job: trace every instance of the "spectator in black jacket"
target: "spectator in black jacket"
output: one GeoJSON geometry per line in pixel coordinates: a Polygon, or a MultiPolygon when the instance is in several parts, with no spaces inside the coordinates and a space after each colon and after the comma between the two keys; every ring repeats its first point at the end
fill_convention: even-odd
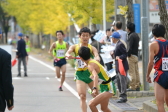
{"type": "Polygon", "coordinates": [[[130,82],[128,91],[139,91],[140,89],[140,79],[139,75],[138,62],[138,51],[139,41],[140,39],[137,33],[135,33],[135,24],[133,23],[128,23],[127,25],[128,39],[127,37],[128,53],[128,60],[129,68],[130,68],[128,72],[131,77],[131,81],[130,82]]]}
{"type": "MultiPolygon", "coordinates": [[[[0,112],[4,112],[6,107],[6,103],[7,104],[8,110],[12,110],[14,108],[13,103],[13,95],[14,89],[12,83],[11,65],[11,55],[4,50],[0,48],[0,112]]],[[[1,38],[1,30],[0,32],[0,40],[1,38]]]]}
{"type": "Polygon", "coordinates": [[[24,70],[24,76],[27,77],[27,66],[26,59],[27,55],[26,48],[26,44],[24,40],[22,39],[23,35],[24,34],[20,33],[18,35],[18,40],[19,38],[17,45],[16,59],[17,57],[18,59],[18,75],[16,76],[21,77],[21,62],[23,62],[24,70]]]}
{"type": "Polygon", "coordinates": [[[125,45],[120,41],[121,36],[120,35],[118,32],[114,32],[111,37],[114,44],[115,42],[116,46],[114,52],[113,51],[112,55],[115,60],[116,74],[116,76],[117,84],[119,92],[119,101],[118,99],[117,103],[123,103],[127,102],[127,95],[126,91],[127,85],[127,76],[125,76],[126,75],[120,73],[119,68],[119,64],[118,59],[121,59],[122,61],[123,66],[126,74],[127,75],[127,72],[129,68],[127,60],[127,53],[125,45]]]}

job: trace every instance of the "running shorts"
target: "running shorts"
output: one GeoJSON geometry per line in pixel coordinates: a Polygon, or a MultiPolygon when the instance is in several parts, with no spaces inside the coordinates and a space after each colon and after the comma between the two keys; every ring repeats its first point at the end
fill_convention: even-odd
{"type": "Polygon", "coordinates": [[[88,84],[93,81],[90,77],[91,74],[90,73],[88,70],[83,70],[85,71],[76,71],[75,75],[75,79],[78,80],[80,80],[88,84]]]}
{"type": "Polygon", "coordinates": [[[115,89],[112,82],[110,82],[106,84],[100,84],[100,91],[101,93],[105,92],[109,92],[115,94],[115,89]]]}
{"type": "Polygon", "coordinates": [[[161,74],[158,81],[156,82],[164,88],[164,89],[168,89],[168,72],[163,72],[163,74],[161,74]]]}
{"type": "Polygon", "coordinates": [[[67,63],[65,58],[61,59],[60,60],[56,62],[54,60],[54,66],[61,67],[67,63]]]}

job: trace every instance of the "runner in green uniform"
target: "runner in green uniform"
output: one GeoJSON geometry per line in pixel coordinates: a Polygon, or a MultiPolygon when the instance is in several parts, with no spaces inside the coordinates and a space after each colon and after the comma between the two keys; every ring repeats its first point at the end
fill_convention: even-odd
{"type": "Polygon", "coordinates": [[[25,36],[26,47],[26,51],[28,55],[26,59],[27,61],[28,64],[28,56],[30,55],[31,47],[31,43],[29,39],[29,36],[25,36]]]}
{"type": "MultiPolygon", "coordinates": [[[[87,68],[86,64],[80,59],[76,59],[76,64],[77,62],[76,69],[75,77],[76,79],[76,85],[78,94],[80,98],[80,104],[82,111],[83,112],[87,112],[86,97],[86,92],[87,86],[88,84],[91,89],[93,86],[93,82],[91,78],[90,77],[91,74],[90,73],[87,68]]],[[[94,56],[97,61],[101,61],[100,60],[97,49],[94,47],[88,44],[89,40],[91,36],[91,33],[89,28],[85,27],[81,29],[79,33],[80,43],[76,45],[72,45],[69,49],[66,54],[66,57],[69,59],[73,59],[73,56],[71,56],[72,51],[76,55],[74,56],[79,57],[78,52],[78,51],[81,46],[85,46],[89,47],[91,52],[90,51],[89,55],[94,55],[94,56]]]]}
{"type": "Polygon", "coordinates": [[[63,83],[65,80],[66,64],[65,53],[68,48],[68,44],[67,43],[63,41],[64,37],[64,35],[63,31],[59,30],[61,31],[57,31],[56,34],[56,36],[58,40],[59,41],[54,42],[51,46],[49,52],[54,59],[54,65],[56,69],[56,74],[57,78],[60,78],[61,75],[61,80],[60,84],[59,91],[63,91],[62,87],[63,83]],[[60,72],[61,70],[62,74],[60,72]]]}
{"type": "Polygon", "coordinates": [[[82,46],[79,50],[78,52],[81,59],[83,61],[88,65],[88,69],[91,73],[93,76],[94,82],[92,90],[92,92],[95,96],[94,99],[93,99],[89,102],[89,106],[92,112],[98,112],[98,111],[96,107],[99,103],[101,106],[101,110],[104,112],[111,112],[109,108],[108,109],[108,104],[109,100],[112,96],[114,92],[113,87],[111,81],[111,79],[107,73],[104,67],[99,63],[95,60],[90,58],[89,52],[90,54],[90,49],[88,47],[82,46]],[[100,92],[102,93],[98,94],[97,95],[98,88],[97,90],[98,82],[101,84],[99,84],[100,88],[100,92]]]}

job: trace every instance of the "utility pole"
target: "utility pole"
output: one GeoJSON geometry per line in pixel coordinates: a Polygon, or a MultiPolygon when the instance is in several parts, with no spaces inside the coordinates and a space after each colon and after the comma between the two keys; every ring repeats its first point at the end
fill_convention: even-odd
{"type": "Polygon", "coordinates": [[[144,90],[147,90],[145,91],[149,90],[149,84],[150,83],[146,82],[147,64],[148,66],[148,54],[149,56],[148,51],[149,53],[148,48],[148,28],[149,24],[148,11],[149,11],[148,8],[148,4],[149,4],[148,0],[141,0],[141,10],[142,14],[141,21],[141,31],[142,47],[142,66],[143,80],[144,90]]]}
{"type": "Polygon", "coordinates": [[[103,0],[103,31],[106,32],[106,0],[103,0]]]}
{"type": "Polygon", "coordinates": [[[125,21],[126,23],[125,18],[123,15],[119,14],[119,10],[118,6],[121,6],[119,5],[124,6],[126,5],[126,1],[124,0],[115,0],[115,21],[121,21],[122,23],[122,29],[125,30],[126,28],[126,24],[125,21]]]}
{"type": "Polygon", "coordinates": [[[15,29],[14,17],[11,17],[11,21],[12,19],[11,24],[11,33],[12,37],[14,37],[15,29]]]}
{"type": "MultiPolygon", "coordinates": [[[[73,43],[72,39],[75,38],[75,29],[74,25],[70,25],[69,27],[70,29],[69,34],[69,38],[70,42],[72,42],[73,43]]],[[[75,44],[76,43],[74,43],[74,44],[75,44]]]]}

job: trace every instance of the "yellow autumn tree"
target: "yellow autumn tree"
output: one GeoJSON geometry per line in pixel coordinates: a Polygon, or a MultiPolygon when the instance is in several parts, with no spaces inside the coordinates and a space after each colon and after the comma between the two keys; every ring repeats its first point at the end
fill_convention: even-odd
{"type": "Polygon", "coordinates": [[[45,3],[43,9],[44,11],[45,9],[45,17],[43,19],[44,22],[45,20],[44,24],[45,28],[44,26],[44,31],[49,34],[51,34],[55,33],[56,30],[65,30],[67,27],[68,26],[70,25],[70,21],[67,13],[64,9],[63,5],[62,5],[61,1],[49,0],[46,2],[45,3]]]}
{"type": "MultiPolygon", "coordinates": [[[[62,0],[63,4],[64,2],[64,7],[66,8],[67,12],[71,14],[74,19],[76,20],[77,24],[81,25],[83,24],[87,24],[91,18],[91,22],[94,24],[101,24],[103,19],[102,2],[102,0],[62,0]]],[[[106,17],[107,21],[109,21],[111,16],[114,15],[114,0],[106,0],[106,17]]]]}
{"type": "MultiPolygon", "coordinates": [[[[102,0],[52,0],[6,0],[6,3],[3,5],[6,12],[10,15],[15,16],[19,25],[20,25],[22,29],[29,30],[36,34],[42,32],[46,34],[54,34],[56,30],[65,30],[72,22],[70,24],[70,19],[68,15],[69,14],[71,14],[73,19],[75,20],[78,25],[88,24],[88,23],[90,19],[93,24],[101,24],[102,22],[102,0]]],[[[106,0],[106,7],[107,21],[114,13],[114,0],[106,0]]]]}
{"type": "Polygon", "coordinates": [[[15,16],[19,25],[24,29],[25,28],[29,28],[32,32],[36,33],[43,32],[46,34],[52,34],[57,30],[64,30],[69,24],[69,19],[67,13],[63,12],[63,9],[61,12],[61,8],[63,7],[56,7],[60,5],[59,2],[52,0],[48,0],[47,2],[44,0],[19,0],[15,1],[11,0],[7,0],[8,4],[5,6],[5,10],[11,15],[15,16]]]}

